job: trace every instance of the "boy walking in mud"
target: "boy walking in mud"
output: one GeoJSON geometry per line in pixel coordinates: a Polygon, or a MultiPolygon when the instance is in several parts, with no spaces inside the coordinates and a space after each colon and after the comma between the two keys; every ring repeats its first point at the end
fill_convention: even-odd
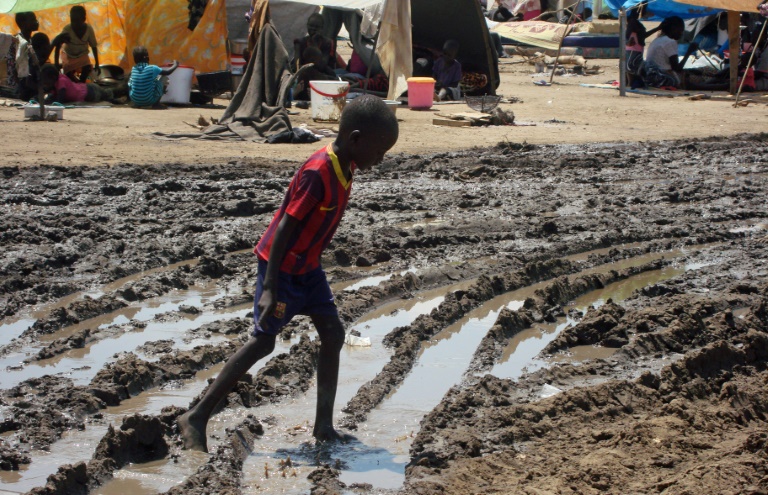
{"type": "Polygon", "coordinates": [[[320,265],[320,256],[331,240],[347,206],[355,169],[367,170],[380,163],[386,153],[398,140],[398,125],[394,115],[380,99],[367,95],[355,99],[342,111],[338,136],[335,141],[311,156],[298,170],[288,188],[283,202],[254,251],[258,258],[258,267],[254,311],[255,328],[250,340],[231,357],[201,400],[177,420],[185,448],[207,452],[206,426],[215,407],[231,390],[240,378],[260,359],[273,352],[278,331],[297,314],[308,315],[319,334],[320,342],[317,377],[318,387],[314,437],[320,441],[337,440],[340,436],[333,427],[333,412],[338,380],[340,351],[343,345],[345,332],[324,272],[320,265]]]}

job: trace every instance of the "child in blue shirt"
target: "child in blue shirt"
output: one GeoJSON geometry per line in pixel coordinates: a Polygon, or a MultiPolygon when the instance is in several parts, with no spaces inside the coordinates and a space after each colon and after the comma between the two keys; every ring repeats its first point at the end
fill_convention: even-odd
{"type": "Polygon", "coordinates": [[[129,88],[129,96],[135,107],[151,107],[158,104],[165,91],[165,88],[161,77],[169,75],[174,72],[179,65],[177,61],[173,62],[172,66],[166,69],[162,69],[158,66],[149,64],[149,54],[147,48],[140,46],[136,46],[133,51],[133,55],[135,64],[132,70],[128,84],[129,88]]]}

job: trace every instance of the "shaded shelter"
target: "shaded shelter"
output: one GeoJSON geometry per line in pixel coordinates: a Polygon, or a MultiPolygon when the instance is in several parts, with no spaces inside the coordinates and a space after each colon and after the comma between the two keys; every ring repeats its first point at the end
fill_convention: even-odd
{"type": "MultiPolygon", "coordinates": [[[[658,20],[671,16],[678,16],[685,19],[714,15],[724,11],[728,11],[728,25],[730,52],[729,59],[734,60],[739,60],[740,18],[740,12],[757,12],[758,0],[653,0],[646,8],[650,19],[658,20]]],[[[604,0],[614,13],[619,14],[640,4],[644,0],[604,0]]],[[[736,93],[738,86],[738,64],[730,64],[730,93],[736,93]]],[[[626,23],[626,15],[620,15],[622,22],[626,23]]]]}

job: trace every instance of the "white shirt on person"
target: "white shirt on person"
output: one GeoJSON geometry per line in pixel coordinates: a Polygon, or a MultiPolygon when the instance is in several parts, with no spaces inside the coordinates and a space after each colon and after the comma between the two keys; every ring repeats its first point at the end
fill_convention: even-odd
{"type": "Polygon", "coordinates": [[[665,35],[662,35],[657,38],[651,43],[647,49],[645,58],[646,62],[654,64],[655,66],[664,71],[671,71],[672,67],[670,61],[671,56],[678,57],[678,42],[665,35]]]}

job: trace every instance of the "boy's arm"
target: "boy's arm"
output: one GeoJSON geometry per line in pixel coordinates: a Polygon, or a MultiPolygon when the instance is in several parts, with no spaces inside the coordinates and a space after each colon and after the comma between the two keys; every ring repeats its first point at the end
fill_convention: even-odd
{"type": "Polygon", "coordinates": [[[279,270],[286,253],[286,247],[300,221],[286,213],[282,218],[276,230],[270,251],[268,264],[266,273],[264,278],[262,295],[258,303],[258,307],[260,315],[259,326],[265,322],[265,318],[274,311],[277,302],[275,296],[277,289],[277,285],[279,270]]]}
{"type": "Polygon", "coordinates": [[[165,76],[169,75],[175,71],[178,67],[179,65],[178,61],[174,60],[171,67],[166,69],[162,69],[160,73],[161,76],[165,76]]]}

